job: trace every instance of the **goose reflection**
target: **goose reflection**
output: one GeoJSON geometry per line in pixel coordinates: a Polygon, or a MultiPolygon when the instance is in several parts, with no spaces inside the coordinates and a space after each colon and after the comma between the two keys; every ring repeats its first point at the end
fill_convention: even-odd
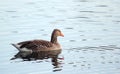
{"type": "Polygon", "coordinates": [[[10,59],[12,60],[16,60],[14,59],[20,58],[24,60],[22,61],[29,61],[38,60],[42,60],[51,58],[51,62],[54,67],[55,68],[59,68],[61,64],[60,60],[63,60],[63,56],[62,58],[59,58],[58,56],[61,52],[61,50],[52,50],[50,51],[45,51],[31,52],[19,52],[15,55],[14,56],[14,57],[10,59]],[[58,62],[58,60],[59,60],[59,61],[58,62]]]}

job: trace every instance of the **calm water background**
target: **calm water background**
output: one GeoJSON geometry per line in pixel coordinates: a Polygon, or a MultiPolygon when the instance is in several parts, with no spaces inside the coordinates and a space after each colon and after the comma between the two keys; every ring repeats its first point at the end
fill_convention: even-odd
{"type": "Polygon", "coordinates": [[[11,0],[2,0],[4,1],[0,1],[0,54],[0,74],[53,74],[120,74],[120,1],[118,0],[11,0]],[[18,51],[18,50],[11,46],[10,43],[15,43],[26,40],[39,39],[51,40],[50,39],[50,37],[51,33],[54,28],[58,28],[61,29],[65,36],[64,38],[60,37],[59,36],[59,41],[63,48],[63,52],[59,55],[65,58],[59,62],[61,62],[61,63],[59,68],[55,68],[51,63],[50,59],[41,60],[33,61],[23,61],[22,59],[10,60],[18,51]]]}

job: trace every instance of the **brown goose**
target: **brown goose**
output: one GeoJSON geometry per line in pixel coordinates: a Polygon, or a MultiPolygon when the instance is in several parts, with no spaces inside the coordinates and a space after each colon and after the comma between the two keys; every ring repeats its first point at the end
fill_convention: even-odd
{"type": "Polygon", "coordinates": [[[60,50],[61,48],[61,47],[57,40],[57,37],[60,36],[64,37],[63,33],[58,29],[54,29],[51,36],[51,41],[41,40],[35,40],[25,41],[15,44],[11,44],[18,49],[20,51],[24,51],[24,52],[28,51],[32,52],[39,51],[43,51],[56,50],[60,50]]]}

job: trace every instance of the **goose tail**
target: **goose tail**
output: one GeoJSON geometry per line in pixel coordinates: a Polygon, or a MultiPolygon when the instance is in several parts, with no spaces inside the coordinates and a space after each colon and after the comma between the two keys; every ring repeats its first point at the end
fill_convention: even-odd
{"type": "Polygon", "coordinates": [[[32,50],[30,49],[24,48],[20,48],[21,45],[15,44],[10,44],[19,50],[21,52],[32,52],[32,50]]]}
{"type": "Polygon", "coordinates": [[[20,49],[17,44],[15,44],[11,43],[11,45],[18,49],[20,52],[20,49]]]}

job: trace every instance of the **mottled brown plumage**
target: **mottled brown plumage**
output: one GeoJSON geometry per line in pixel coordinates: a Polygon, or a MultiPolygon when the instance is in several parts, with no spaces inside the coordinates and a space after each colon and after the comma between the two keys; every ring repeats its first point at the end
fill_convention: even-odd
{"type": "Polygon", "coordinates": [[[41,49],[45,48],[49,48],[53,46],[53,44],[51,42],[43,40],[35,40],[31,41],[26,41],[18,43],[18,45],[21,45],[20,48],[25,48],[35,50],[39,50],[39,48],[43,48],[41,49]]]}
{"type": "Polygon", "coordinates": [[[51,36],[51,41],[41,40],[35,40],[25,41],[15,44],[11,44],[19,50],[22,51],[26,51],[26,48],[28,52],[29,50],[32,51],[41,51],[52,50],[56,50],[61,49],[61,47],[57,40],[57,37],[60,36],[64,36],[59,29],[54,29],[54,30],[51,36]]]}

